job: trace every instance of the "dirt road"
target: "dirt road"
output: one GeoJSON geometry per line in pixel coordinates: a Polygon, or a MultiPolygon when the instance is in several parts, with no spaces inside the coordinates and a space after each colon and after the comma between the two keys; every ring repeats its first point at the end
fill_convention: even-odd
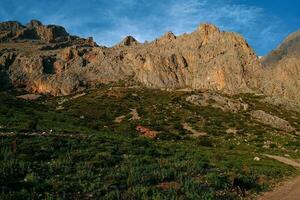
{"type": "MultiPolygon", "coordinates": [[[[274,191],[268,192],[259,197],[258,200],[300,200],[300,176],[297,177],[291,180],[285,182],[279,185],[274,191]]],[[[300,169],[300,163],[294,161],[290,159],[284,157],[268,155],[264,155],[270,158],[286,164],[289,165],[293,166],[300,169]]]]}

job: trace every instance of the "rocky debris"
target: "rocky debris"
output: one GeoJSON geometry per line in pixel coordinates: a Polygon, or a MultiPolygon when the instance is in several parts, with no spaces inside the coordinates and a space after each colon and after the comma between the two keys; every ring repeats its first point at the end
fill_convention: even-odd
{"type": "Polygon", "coordinates": [[[31,101],[39,99],[41,96],[42,95],[34,94],[27,94],[23,95],[17,96],[17,98],[27,100],[31,100],[31,101]]]}
{"type": "Polygon", "coordinates": [[[208,133],[202,132],[198,132],[200,131],[195,130],[187,123],[183,123],[183,129],[184,129],[192,133],[192,137],[200,137],[208,135],[206,134],[208,133]]]}
{"type": "Polygon", "coordinates": [[[243,102],[241,99],[237,100],[226,97],[219,94],[213,93],[203,93],[200,95],[191,95],[187,97],[186,96],[186,101],[192,104],[200,106],[211,106],[215,108],[219,108],[223,110],[224,111],[229,111],[233,112],[246,111],[248,110],[249,106],[248,104],[243,102]]]}
{"type": "Polygon", "coordinates": [[[138,109],[131,109],[130,115],[131,113],[132,117],[128,120],[136,121],[141,119],[141,118],[138,113],[137,110],[138,109]]]}
{"type": "Polygon", "coordinates": [[[150,129],[140,125],[139,124],[136,128],[137,132],[138,130],[139,135],[152,139],[155,139],[157,137],[158,133],[157,131],[154,131],[150,129]]]}
{"type": "Polygon", "coordinates": [[[276,116],[269,114],[261,110],[255,110],[257,111],[253,111],[250,113],[252,118],[257,121],[266,125],[270,126],[274,128],[279,129],[290,132],[295,131],[295,129],[291,126],[289,122],[276,116]]]}

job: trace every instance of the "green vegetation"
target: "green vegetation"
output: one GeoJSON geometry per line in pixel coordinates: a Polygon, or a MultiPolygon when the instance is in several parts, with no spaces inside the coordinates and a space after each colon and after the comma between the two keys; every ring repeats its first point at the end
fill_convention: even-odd
{"type": "MultiPolygon", "coordinates": [[[[247,112],[230,113],[216,108],[195,106],[186,102],[185,97],[190,94],[183,92],[168,92],[146,89],[131,89],[102,87],[97,90],[89,91],[87,95],[74,99],[70,97],[44,97],[37,101],[31,102],[18,99],[6,93],[0,93],[0,133],[16,132],[17,136],[0,135],[0,199],[143,199],[234,199],[249,198],[260,192],[265,191],[276,182],[296,173],[296,169],[264,157],[264,153],[282,155],[289,154],[292,158],[299,159],[299,136],[292,133],[284,134],[280,131],[252,121],[247,112]],[[135,129],[138,124],[159,132],[157,139],[150,139],[140,136],[135,129]],[[195,130],[207,133],[205,137],[193,138],[188,131],[183,128],[182,123],[189,123],[195,130]],[[132,120],[131,109],[136,109],[141,120],[132,120]],[[46,132],[47,136],[37,136],[21,134],[21,133],[46,132]],[[119,116],[124,116],[123,121],[113,122],[119,116]],[[227,133],[230,128],[235,129],[237,133],[227,133]],[[254,157],[259,157],[261,161],[255,161],[254,157]]],[[[299,130],[300,120],[298,113],[281,109],[275,109],[265,111],[279,113],[299,130]]],[[[272,109],[250,95],[241,96],[252,106],[262,109],[272,109]]]]}

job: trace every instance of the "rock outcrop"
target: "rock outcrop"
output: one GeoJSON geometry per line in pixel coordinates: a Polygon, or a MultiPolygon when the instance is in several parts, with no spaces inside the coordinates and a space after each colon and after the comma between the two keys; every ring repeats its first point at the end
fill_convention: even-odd
{"type": "Polygon", "coordinates": [[[270,126],[274,128],[283,130],[289,132],[295,131],[295,128],[292,127],[289,122],[276,116],[269,114],[261,110],[251,111],[251,117],[255,120],[263,124],[270,126]]]}
{"type": "Polygon", "coordinates": [[[243,112],[248,110],[249,109],[249,105],[241,100],[241,99],[236,100],[229,98],[226,97],[219,94],[213,93],[204,93],[200,95],[191,95],[187,97],[186,96],[186,101],[192,104],[199,106],[211,106],[215,108],[218,108],[224,111],[237,112],[243,112]]]}
{"type": "Polygon", "coordinates": [[[55,25],[50,25],[44,26],[41,22],[36,20],[33,20],[26,25],[28,26],[24,26],[18,22],[13,22],[15,21],[0,23],[0,41],[6,41],[22,39],[40,40],[40,41],[52,43],[61,41],[66,40],[69,35],[63,27],[55,25]]]}

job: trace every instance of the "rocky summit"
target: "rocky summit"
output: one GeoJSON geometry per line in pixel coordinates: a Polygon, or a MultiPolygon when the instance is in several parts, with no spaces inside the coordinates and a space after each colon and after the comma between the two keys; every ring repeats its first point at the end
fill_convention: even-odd
{"type": "Polygon", "coordinates": [[[297,60],[299,33],[291,36],[276,50],[267,57],[259,60],[256,54],[243,37],[236,33],[224,32],[212,24],[202,24],[194,32],[177,36],[170,32],[151,42],[141,43],[131,36],[126,37],[121,43],[110,48],[96,45],[92,38],[84,39],[70,35],[63,27],[54,25],[44,25],[37,20],[33,20],[25,26],[17,22],[6,22],[0,23],[0,72],[2,88],[15,87],[25,88],[28,92],[56,95],[66,95],[102,84],[122,82],[126,85],[140,85],[145,87],[172,90],[183,89],[205,91],[214,91],[227,94],[250,93],[263,93],[281,100],[295,104],[299,101],[299,66],[297,60]]]}

